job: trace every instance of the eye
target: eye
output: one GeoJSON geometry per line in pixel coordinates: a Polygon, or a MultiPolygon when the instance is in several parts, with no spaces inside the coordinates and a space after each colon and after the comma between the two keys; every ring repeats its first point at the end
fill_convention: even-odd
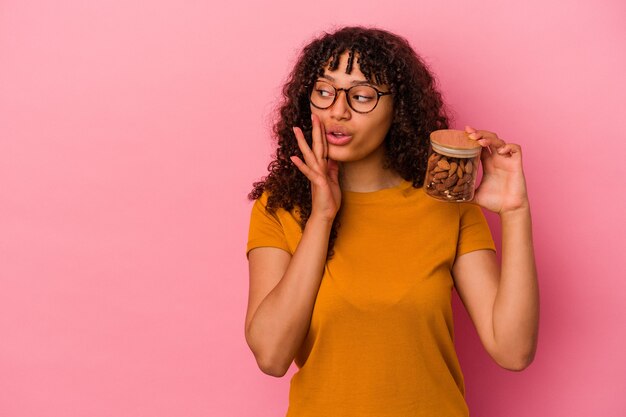
{"type": "Polygon", "coordinates": [[[356,94],[351,97],[355,100],[355,101],[365,103],[363,102],[367,102],[374,99],[372,98],[374,97],[358,94],[356,94]]]}
{"type": "Polygon", "coordinates": [[[323,89],[318,89],[316,90],[318,94],[322,97],[331,97],[335,94],[334,93],[332,90],[321,88],[323,89]]]}
{"type": "Polygon", "coordinates": [[[359,103],[366,103],[369,101],[375,100],[374,99],[374,97],[369,95],[361,94],[353,94],[351,99],[359,103]]]}
{"type": "Polygon", "coordinates": [[[323,82],[317,82],[314,87],[314,91],[313,89],[315,95],[321,98],[327,98],[331,97],[331,98],[335,95],[335,91],[333,87],[327,83],[323,82]]]}
{"type": "Polygon", "coordinates": [[[353,91],[351,96],[353,101],[361,103],[366,103],[371,101],[376,98],[376,91],[372,88],[368,86],[360,86],[353,91]]]}

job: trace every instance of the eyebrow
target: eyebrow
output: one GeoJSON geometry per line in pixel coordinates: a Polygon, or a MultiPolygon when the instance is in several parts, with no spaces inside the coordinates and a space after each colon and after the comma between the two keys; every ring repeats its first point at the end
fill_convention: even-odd
{"type": "MultiPolygon", "coordinates": [[[[353,85],[366,84],[370,84],[377,85],[374,83],[370,82],[366,80],[354,80],[349,84],[353,85]]],[[[329,75],[324,74],[320,77],[330,81],[335,82],[336,80],[335,78],[329,75]]]]}

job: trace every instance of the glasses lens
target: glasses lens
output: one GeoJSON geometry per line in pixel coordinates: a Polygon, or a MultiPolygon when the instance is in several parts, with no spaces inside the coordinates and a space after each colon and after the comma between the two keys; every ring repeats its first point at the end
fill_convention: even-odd
{"type": "MultiPolygon", "coordinates": [[[[378,99],[377,91],[371,86],[364,85],[352,87],[347,93],[349,104],[354,111],[365,113],[373,110],[377,103],[378,99]]],[[[323,109],[329,108],[334,103],[337,92],[332,85],[323,81],[317,81],[315,84],[311,93],[310,102],[316,107],[323,109]]]]}
{"type": "Polygon", "coordinates": [[[330,107],[334,101],[336,92],[333,86],[325,82],[319,81],[315,83],[313,90],[311,94],[311,101],[314,106],[324,109],[330,107]]]}
{"type": "Polygon", "coordinates": [[[377,93],[375,89],[369,86],[364,85],[362,86],[356,86],[351,88],[349,92],[349,97],[350,103],[353,109],[358,112],[368,112],[372,110],[376,105],[378,98],[377,93]]]}

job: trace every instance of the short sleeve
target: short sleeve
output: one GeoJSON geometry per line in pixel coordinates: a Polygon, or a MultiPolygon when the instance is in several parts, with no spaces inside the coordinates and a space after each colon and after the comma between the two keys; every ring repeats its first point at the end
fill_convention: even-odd
{"type": "Polygon", "coordinates": [[[267,195],[263,194],[260,198],[256,200],[253,206],[250,220],[249,233],[246,253],[246,257],[252,249],[259,247],[275,247],[290,251],[283,227],[280,222],[278,216],[274,213],[269,213],[266,209],[267,199],[267,195]]]}
{"type": "Polygon", "coordinates": [[[477,250],[486,249],[496,250],[492,235],[484,215],[479,205],[468,203],[459,203],[460,217],[459,237],[457,247],[457,257],[463,254],[477,250]]]}

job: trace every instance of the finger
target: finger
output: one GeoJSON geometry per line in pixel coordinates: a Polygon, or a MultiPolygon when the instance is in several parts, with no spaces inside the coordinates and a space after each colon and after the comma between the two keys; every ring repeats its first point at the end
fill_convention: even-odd
{"type": "Polygon", "coordinates": [[[302,153],[304,158],[304,162],[308,165],[315,164],[316,160],[315,156],[313,152],[309,147],[302,131],[299,127],[292,127],[297,140],[298,145],[302,153]]]}
{"type": "Polygon", "coordinates": [[[302,173],[311,181],[315,174],[299,157],[295,156],[291,156],[290,158],[291,160],[302,173]]]}
{"type": "Polygon", "coordinates": [[[339,166],[337,161],[333,160],[334,159],[329,159],[328,162],[328,175],[330,179],[333,183],[338,183],[339,166]]]}
{"type": "Polygon", "coordinates": [[[477,140],[479,144],[480,144],[484,147],[489,146],[494,148],[497,149],[505,145],[506,143],[501,139],[496,136],[482,136],[481,138],[477,140]]]}
{"type": "Polygon", "coordinates": [[[488,138],[493,138],[498,139],[498,135],[495,133],[490,131],[482,130],[478,130],[473,128],[469,126],[466,126],[466,132],[470,134],[468,135],[471,139],[488,138]]]}
{"type": "Polygon", "coordinates": [[[521,148],[519,145],[510,143],[501,147],[497,150],[498,154],[512,156],[512,155],[517,153],[521,154],[521,148]]]}
{"type": "Polygon", "coordinates": [[[488,162],[488,160],[493,157],[493,152],[489,146],[483,147],[481,152],[480,157],[482,163],[483,169],[488,162]]]}
{"type": "Polygon", "coordinates": [[[480,131],[469,126],[466,126],[465,129],[468,134],[468,137],[473,140],[477,140],[483,137],[482,136],[480,132],[480,131]]]}
{"type": "Polygon", "coordinates": [[[323,155],[324,159],[328,160],[328,143],[325,130],[323,123],[320,123],[321,131],[321,136],[324,149],[324,153],[323,155]]]}
{"type": "Polygon", "coordinates": [[[475,131],[469,135],[469,138],[477,141],[479,145],[481,145],[483,149],[483,152],[481,152],[481,159],[483,159],[487,154],[491,155],[493,152],[492,148],[489,146],[490,144],[488,140],[483,139],[479,132],[475,131]]]}
{"type": "Polygon", "coordinates": [[[320,124],[319,118],[315,115],[311,113],[312,127],[312,142],[313,152],[317,160],[323,159],[323,153],[324,153],[322,141],[320,137],[321,133],[320,124]]]}
{"type": "Polygon", "coordinates": [[[324,125],[319,118],[320,117],[316,115],[318,126],[319,124],[320,136],[320,142],[322,146],[322,152],[321,157],[320,157],[323,162],[326,163],[328,158],[328,146],[325,129],[324,125]]]}
{"type": "Polygon", "coordinates": [[[489,137],[498,138],[498,136],[496,133],[484,130],[477,130],[476,132],[479,134],[483,137],[489,137]]]}

